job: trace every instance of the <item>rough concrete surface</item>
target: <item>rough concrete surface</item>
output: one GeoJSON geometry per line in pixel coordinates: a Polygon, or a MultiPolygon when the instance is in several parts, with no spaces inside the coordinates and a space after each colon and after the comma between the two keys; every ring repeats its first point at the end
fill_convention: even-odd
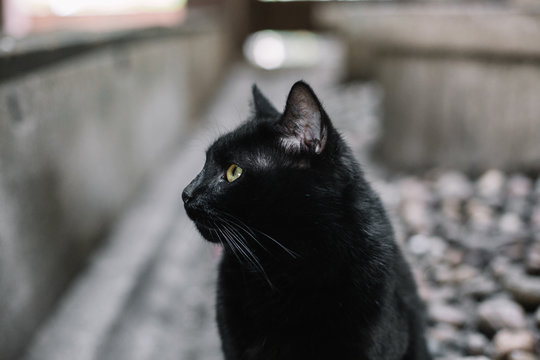
{"type": "Polygon", "coordinates": [[[84,265],[89,256],[149,172],[154,172],[187,133],[196,104],[200,103],[220,74],[226,45],[222,33],[214,31],[136,41],[97,49],[0,84],[0,358],[13,359],[27,343],[37,327],[47,315],[70,281],[84,265]],[[208,59],[196,61],[197,54],[208,59]],[[195,80],[198,90],[191,91],[195,80]],[[205,73],[199,79],[194,79],[199,73],[205,73]]]}
{"type": "Polygon", "coordinates": [[[0,253],[0,265],[3,269],[0,281],[0,292],[7,294],[0,304],[0,317],[6,317],[2,324],[16,324],[7,329],[1,326],[2,337],[0,347],[4,353],[14,354],[21,339],[29,337],[31,332],[92,248],[96,239],[128,198],[146,170],[179,139],[182,126],[181,119],[186,105],[181,101],[182,74],[155,76],[157,68],[162,70],[171,57],[155,56],[169,46],[161,44],[135,50],[130,48],[113,51],[102,51],[3,85],[0,89],[0,98],[4,104],[0,108],[0,208],[0,240],[3,249],[0,253]],[[133,50],[139,55],[135,60],[128,55],[133,50]],[[157,109],[168,109],[157,117],[157,109]],[[160,144],[150,138],[161,138],[160,144]],[[136,104],[141,111],[135,112],[136,104]],[[161,127],[152,127],[157,122],[161,127]]]}

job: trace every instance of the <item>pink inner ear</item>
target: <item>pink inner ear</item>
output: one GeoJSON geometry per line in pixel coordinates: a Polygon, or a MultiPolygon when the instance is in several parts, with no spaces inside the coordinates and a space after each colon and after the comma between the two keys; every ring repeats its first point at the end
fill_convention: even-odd
{"type": "Polygon", "coordinates": [[[286,132],[283,142],[286,147],[291,147],[298,151],[303,150],[312,151],[318,154],[322,152],[326,143],[326,130],[322,121],[321,109],[317,99],[309,87],[305,83],[299,82],[294,85],[289,95],[283,118],[283,122],[286,132]]]}
{"type": "Polygon", "coordinates": [[[320,125],[320,113],[318,112],[314,113],[302,112],[302,117],[298,119],[296,123],[297,127],[296,126],[295,132],[296,136],[301,144],[308,149],[315,150],[320,147],[321,130],[320,125]]]}

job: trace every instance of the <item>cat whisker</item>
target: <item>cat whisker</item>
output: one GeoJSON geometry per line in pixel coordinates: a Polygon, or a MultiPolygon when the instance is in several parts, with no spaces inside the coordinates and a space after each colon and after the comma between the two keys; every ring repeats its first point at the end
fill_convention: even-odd
{"type": "Polygon", "coordinates": [[[247,225],[246,223],[234,216],[225,212],[220,212],[220,214],[229,218],[230,223],[236,223],[236,225],[240,227],[245,231],[264,249],[268,251],[256,238],[256,233],[260,234],[272,241],[288,254],[295,259],[300,257],[300,255],[292,250],[286,247],[278,241],[269,235],[259,230],[247,225]]]}
{"type": "Polygon", "coordinates": [[[226,245],[230,248],[233,254],[237,259],[237,260],[241,262],[242,261],[239,254],[236,252],[238,251],[236,246],[235,245],[235,244],[223,231],[216,223],[214,220],[213,222],[216,229],[216,233],[217,233],[220,240],[223,239],[222,244],[224,240],[226,245]]]}
{"type": "Polygon", "coordinates": [[[255,235],[254,230],[242,221],[236,217],[232,215],[225,212],[220,212],[220,214],[227,218],[228,221],[233,224],[239,227],[251,236],[254,237],[255,235]]]}
{"type": "Polygon", "coordinates": [[[275,289],[259,259],[257,257],[244,241],[243,237],[229,224],[228,227],[225,222],[224,230],[231,236],[230,240],[236,245],[238,250],[242,253],[248,262],[252,264],[253,267],[257,268],[271,288],[275,289]]]}
{"type": "Polygon", "coordinates": [[[255,233],[249,228],[247,228],[245,224],[241,224],[236,222],[232,220],[229,220],[229,224],[232,226],[237,228],[243,232],[256,242],[259,246],[267,252],[270,253],[270,252],[257,238],[255,233]]]}
{"type": "Polygon", "coordinates": [[[272,241],[281,248],[292,257],[295,258],[295,259],[300,257],[300,255],[292,250],[289,249],[282,244],[278,241],[269,235],[259,230],[255,230],[259,233],[267,238],[272,241]]]}
{"type": "MultiPolygon", "coordinates": [[[[244,224],[238,223],[239,220],[235,221],[235,220],[231,218],[229,219],[225,219],[225,218],[220,220],[226,225],[230,227],[232,231],[234,228],[240,237],[242,235],[239,233],[244,233],[251,238],[263,249],[267,252],[270,253],[270,252],[256,237],[255,233],[249,228],[244,224]]],[[[228,215],[224,213],[223,213],[222,215],[228,215]]],[[[243,241],[242,243],[245,245],[243,241]]],[[[251,250],[250,248],[250,252],[252,252],[251,250]]]]}
{"type": "Polygon", "coordinates": [[[225,227],[226,232],[230,235],[232,240],[234,240],[237,247],[245,257],[252,265],[257,267],[262,268],[259,261],[253,253],[242,240],[241,236],[234,231],[235,230],[229,227],[225,227]]]}

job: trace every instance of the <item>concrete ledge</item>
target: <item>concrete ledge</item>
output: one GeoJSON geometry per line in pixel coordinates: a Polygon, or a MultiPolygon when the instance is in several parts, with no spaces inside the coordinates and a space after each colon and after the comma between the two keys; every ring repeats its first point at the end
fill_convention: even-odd
{"type": "Polygon", "coordinates": [[[32,34],[19,39],[7,36],[0,36],[0,83],[17,77],[26,75],[30,72],[52,65],[56,65],[65,60],[107,47],[121,47],[143,41],[160,41],[166,38],[191,37],[199,37],[204,34],[208,34],[210,28],[216,28],[217,23],[215,13],[212,9],[190,9],[190,16],[181,24],[175,27],[150,27],[135,29],[103,32],[65,31],[46,32],[39,34],[32,34]]]}
{"type": "Polygon", "coordinates": [[[347,76],[354,78],[374,75],[375,66],[379,56],[405,54],[417,56],[440,57],[463,57],[511,60],[540,60],[540,14],[528,13],[521,9],[490,5],[443,5],[439,4],[407,5],[355,4],[333,4],[320,7],[318,13],[319,21],[338,33],[347,42],[347,76]]]}
{"type": "Polygon", "coordinates": [[[189,133],[192,119],[216,85],[226,63],[229,39],[218,22],[187,33],[175,32],[116,42],[65,58],[61,61],[24,72],[0,84],[0,295],[0,358],[16,359],[39,325],[99,243],[147,175],[153,172],[189,133]]]}

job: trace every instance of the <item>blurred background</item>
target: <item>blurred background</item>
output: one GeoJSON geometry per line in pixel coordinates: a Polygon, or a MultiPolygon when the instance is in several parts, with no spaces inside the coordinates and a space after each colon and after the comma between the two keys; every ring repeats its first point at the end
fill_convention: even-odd
{"type": "Polygon", "coordinates": [[[0,4],[0,360],[147,360],[213,360],[222,358],[214,318],[214,283],[218,252],[202,240],[184,214],[180,192],[204,165],[204,149],[216,137],[248,117],[251,87],[255,82],[277,107],[282,109],[290,86],[300,78],[309,82],[363,165],[368,178],[381,195],[396,228],[396,237],[411,263],[428,308],[430,348],[437,359],[539,360],[540,288],[540,5],[536,0],[431,1],[78,0],[3,0],[0,4]]]}

